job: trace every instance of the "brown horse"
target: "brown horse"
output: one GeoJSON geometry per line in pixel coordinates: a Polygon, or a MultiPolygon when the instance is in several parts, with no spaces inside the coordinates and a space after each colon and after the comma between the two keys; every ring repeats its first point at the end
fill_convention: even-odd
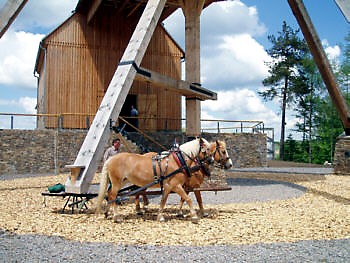
{"type": "MultiPolygon", "coordinates": [[[[226,142],[217,140],[214,142],[210,143],[210,153],[213,157],[215,162],[219,164],[220,168],[229,169],[233,166],[232,161],[227,151],[226,146],[226,142]]],[[[195,188],[199,188],[202,183],[203,183],[204,179],[204,175],[210,176],[207,171],[207,168],[203,173],[203,169],[193,173],[190,179],[188,184],[185,189],[187,194],[195,188]]],[[[207,213],[204,212],[202,197],[200,191],[196,190],[194,192],[199,208],[199,212],[201,216],[207,216],[207,213]]],[[[179,205],[179,216],[183,216],[182,207],[184,203],[184,199],[181,198],[179,205]]]]}
{"type": "MultiPolygon", "coordinates": [[[[154,182],[156,176],[168,175],[174,172],[174,175],[168,177],[162,181],[163,191],[157,221],[165,221],[163,214],[164,207],[166,203],[168,196],[172,191],[177,193],[186,201],[190,208],[191,218],[193,222],[198,222],[198,217],[190,199],[183,188],[183,186],[190,178],[186,171],[185,167],[190,167],[197,156],[202,161],[210,156],[210,145],[205,139],[199,138],[186,143],[180,146],[180,152],[182,155],[186,166],[182,166],[179,162],[178,157],[173,153],[167,158],[162,159],[159,166],[153,167],[152,160],[149,156],[145,156],[137,154],[127,153],[120,153],[112,157],[105,162],[102,170],[99,194],[97,200],[96,211],[100,212],[102,202],[106,193],[109,179],[112,186],[108,194],[108,199],[111,203],[113,210],[113,221],[120,222],[117,212],[117,204],[115,201],[118,193],[122,186],[127,182],[131,183],[138,186],[144,186],[154,182]],[[153,169],[157,172],[155,176],[153,172],[153,169]]],[[[161,187],[160,184],[156,184],[151,187],[161,187]]]]}

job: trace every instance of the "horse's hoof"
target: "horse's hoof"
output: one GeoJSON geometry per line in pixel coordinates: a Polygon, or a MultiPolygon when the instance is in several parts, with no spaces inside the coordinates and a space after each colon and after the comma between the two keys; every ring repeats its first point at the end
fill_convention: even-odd
{"type": "Polygon", "coordinates": [[[191,220],[192,223],[197,224],[199,223],[199,219],[196,215],[196,217],[192,217],[191,220]]]}
{"type": "Polygon", "coordinates": [[[197,223],[199,222],[199,218],[197,214],[196,213],[192,213],[191,215],[191,219],[192,223],[198,224],[197,223]]]}
{"type": "Polygon", "coordinates": [[[204,218],[209,216],[209,213],[205,212],[202,212],[201,214],[202,218],[203,216],[204,218]]]}
{"type": "Polygon", "coordinates": [[[144,215],[145,212],[142,210],[138,210],[137,209],[136,214],[142,216],[140,215],[144,215]]]}
{"type": "Polygon", "coordinates": [[[165,222],[165,219],[163,215],[158,216],[160,215],[158,215],[157,220],[160,222],[165,222]]]}
{"type": "Polygon", "coordinates": [[[182,211],[180,212],[178,212],[177,215],[178,218],[184,218],[185,217],[182,211]]]}
{"type": "Polygon", "coordinates": [[[122,221],[122,219],[118,216],[113,216],[113,222],[116,223],[121,223],[122,221]]]}

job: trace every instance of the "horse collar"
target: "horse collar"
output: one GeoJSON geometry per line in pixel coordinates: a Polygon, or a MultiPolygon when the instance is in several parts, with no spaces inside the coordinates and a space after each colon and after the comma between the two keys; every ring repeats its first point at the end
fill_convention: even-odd
{"type": "Polygon", "coordinates": [[[183,170],[184,174],[186,174],[189,178],[191,175],[191,173],[187,164],[185,160],[181,151],[176,151],[172,152],[172,153],[175,160],[179,166],[183,170]]]}

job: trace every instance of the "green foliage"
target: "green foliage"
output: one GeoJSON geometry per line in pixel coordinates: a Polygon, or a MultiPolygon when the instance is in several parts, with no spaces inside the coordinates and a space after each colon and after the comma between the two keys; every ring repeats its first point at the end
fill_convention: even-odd
{"type": "Polygon", "coordinates": [[[284,21],[282,25],[282,31],[278,32],[277,36],[271,35],[268,36],[269,41],[272,43],[272,47],[266,52],[271,56],[273,60],[266,63],[269,68],[269,76],[262,81],[263,85],[268,89],[257,93],[266,101],[279,98],[281,102],[281,125],[280,154],[280,158],[284,160],[284,151],[285,121],[286,109],[289,104],[293,102],[295,93],[293,88],[297,86],[294,82],[298,81],[298,69],[301,65],[304,57],[308,50],[305,41],[299,38],[299,30],[294,30],[284,21]]]}
{"type": "MultiPolygon", "coordinates": [[[[295,141],[290,134],[285,143],[285,150],[286,154],[285,159],[289,161],[317,163],[322,164],[326,161],[333,161],[333,156],[337,137],[344,132],[343,126],[338,113],[332,102],[314,62],[311,56],[306,56],[303,60],[298,69],[298,73],[293,84],[294,98],[294,102],[297,106],[295,111],[297,116],[300,120],[296,125],[296,131],[302,133],[302,141],[295,141]]],[[[345,39],[346,43],[344,47],[343,61],[333,69],[339,85],[349,105],[350,105],[349,93],[350,79],[350,32],[345,39]]]]}

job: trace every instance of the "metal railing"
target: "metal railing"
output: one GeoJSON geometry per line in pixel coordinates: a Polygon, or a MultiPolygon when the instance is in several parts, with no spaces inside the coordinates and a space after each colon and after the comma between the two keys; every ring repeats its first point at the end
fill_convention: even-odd
{"type": "MultiPolygon", "coordinates": [[[[37,128],[73,129],[64,124],[68,118],[76,117],[80,118],[80,122],[85,124],[75,129],[89,129],[95,114],[66,113],[58,114],[30,114],[8,113],[0,113],[0,129],[39,129],[37,128]],[[50,120],[50,121],[53,126],[49,127],[45,126],[45,122],[50,120]],[[39,121],[43,122],[42,127],[38,127],[39,121]]],[[[274,145],[274,128],[265,128],[263,121],[241,120],[206,119],[201,119],[201,131],[211,133],[261,133],[266,134],[267,140],[267,144],[268,156],[270,159],[274,159],[275,146],[274,145]]],[[[150,117],[122,117],[118,119],[126,124],[127,120],[138,119],[139,122],[144,121],[153,121],[158,122],[158,120],[162,120],[161,125],[161,129],[159,129],[159,125],[157,125],[157,130],[167,130],[172,126],[170,122],[181,122],[181,128],[184,132],[186,128],[186,119],[182,118],[180,119],[160,118],[150,117]]],[[[118,125],[118,120],[110,120],[110,127],[118,125]]]]}
{"type": "MultiPolygon", "coordinates": [[[[38,122],[43,121],[42,127],[62,129],[69,128],[73,128],[66,125],[65,121],[70,118],[79,117],[80,123],[84,123],[78,128],[83,129],[89,129],[94,116],[94,114],[71,113],[51,114],[33,114],[11,113],[0,113],[0,129],[34,129],[41,128],[38,122]],[[50,120],[52,127],[44,125],[50,120]]],[[[265,129],[263,121],[238,120],[208,119],[201,119],[201,132],[218,133],[254,133],[258,132],[263,133],[265,129]]],[[[157,121],[162,120],[161,124],[161,128],[157,124],[157,130],[168,130],[171,126],[171,122],[181,122],[181,126],[182,130],[185,130],[186,124],[186,119],[182,118],[180,119],[145,117],[122,117],[129,120],[132,119],[138,119],[139,123],[150,121],[157,121]]]]}

